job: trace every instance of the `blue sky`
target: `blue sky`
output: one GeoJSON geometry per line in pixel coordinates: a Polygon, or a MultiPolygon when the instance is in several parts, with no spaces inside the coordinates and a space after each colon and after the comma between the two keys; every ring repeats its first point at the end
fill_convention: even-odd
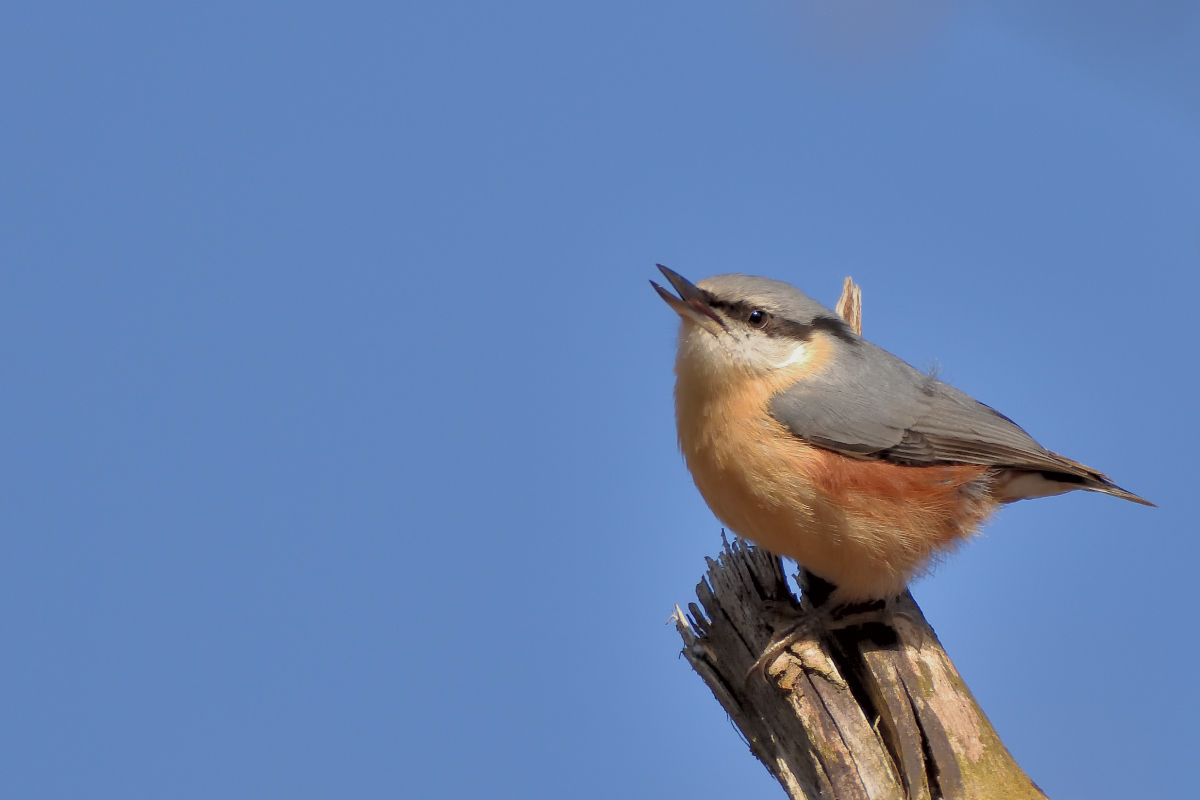
{"type": "Polygon", "coordinates": [[[4,501],[0,505],[0,781],[5,797],[781,797],[679,652],[667,615],[689,599],[720,534],[676,452],[671,395],[675,318],[646,284],[659,261],[694,279],[733,270],[785,279],[831,305],[846,274],[864,285],[866,336],[1013,417],[1049,447],[1094,466],[1162,506],[1156,510],[1084,493],[1015,505],[914,590],[927,615],[1016,758],[1052,798],[1180,797],[1193,787],[1196,527],[1193,512],[1200,198],[1200,12],[1188,3],[1009,3],[817,4],[769,0],[759,3],[659,3],[25,4],[0,11],[0,343],[4,501]]]}

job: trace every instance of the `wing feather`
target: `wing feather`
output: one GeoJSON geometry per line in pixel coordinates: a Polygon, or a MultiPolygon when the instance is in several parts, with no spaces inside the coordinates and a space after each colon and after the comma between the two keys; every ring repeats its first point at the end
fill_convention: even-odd
{"type": "Polygon", "coordinates": [[[876,458],[907,465],[968,464],[1058,473],[1107,482],[1101,474],[1049,451],[1008,418],[962,392],[919,371],[894,356],[862,339],[852,342],[837,342],[836,370],[823,370],[773,398],[770,410],[795,435],[818,446],[856,457],[876,458]]]}

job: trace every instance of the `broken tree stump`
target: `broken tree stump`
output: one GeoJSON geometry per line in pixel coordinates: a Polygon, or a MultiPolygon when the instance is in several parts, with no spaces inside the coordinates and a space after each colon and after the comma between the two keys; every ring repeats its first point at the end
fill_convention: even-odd
{"type": "Polygon", "coordinates": [[[687,615],[677,608],[676,626],[684,642],[683,655],[708,685],[744,736],[752,751],[795,800],[1046,800],[1045,796],[1016,764],[966,686],[910,595],[904,595],[892,626],[871,623],[797,641],[765,665],[754,666],[777,634],[785,633],[815,609],[804,591],[798,599],[789,586],[778,557],[737,539],[710,563],[706,577],[697,587],[699,604],[691,603],[687,615]]]}

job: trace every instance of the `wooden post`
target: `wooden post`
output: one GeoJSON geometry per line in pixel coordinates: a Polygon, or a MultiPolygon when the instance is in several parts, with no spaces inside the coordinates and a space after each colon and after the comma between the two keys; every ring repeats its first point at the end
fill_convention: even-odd
{"type": "Polygon", "coordinates": [[[685,645],[683,653],[742,732],[755,756],[769,769],[793,800],[1047,800],[1010,756],[909,594],[902,599],[891,627],[872,623],[819,637],[802,638],[760,669],[754,666],[775,637],[813,613],[811,602],[798,600],[788,585],[779,559],[738,539],[712,561],[687,615],[677,608],[676,625],[685,645]]]}
{"type": "MultiPolygon", "coordinates": [[[[906,594],[894,610],[893,625],[869,623],[824,634],[798,635],[789,647],[759,663],[774,638],[789,631],[818,630],[804,625],[831,586],[804,572],[798,579],[803,591],[798,598],[789,587],[779,558],[739,540],[726,544],[717,560],[709,559],[707,576],[697,587],[699,604],[691,603],[687,614],[676,608],[676,625],[684,643],[683,653],[742,732],[752,751],[795,800],[1047,800],[1017,765],[969,691],[911,596],[906,594]]],[[[861,330],[861,293],[849,278],[837,312],[861,330]]]]}

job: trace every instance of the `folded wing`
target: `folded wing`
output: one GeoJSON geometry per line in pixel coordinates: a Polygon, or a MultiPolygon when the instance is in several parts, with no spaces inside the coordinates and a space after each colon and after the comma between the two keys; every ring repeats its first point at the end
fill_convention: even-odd
{"type": "Polygon", "coordinates": [[[1118,487],[1097,471],[1047,450],[1007,417],[958,390],[919,371],[884,350],[861,339],[837,343],[836,370],[827,369],[805,379],[772,399],[771,413],[796,436],[818,446],[853,457],[881,459],[905,465],[971,464],[1040,474],[1047,479],[1101,492],[1148,505],[1148,501],[1118,487]]]}

